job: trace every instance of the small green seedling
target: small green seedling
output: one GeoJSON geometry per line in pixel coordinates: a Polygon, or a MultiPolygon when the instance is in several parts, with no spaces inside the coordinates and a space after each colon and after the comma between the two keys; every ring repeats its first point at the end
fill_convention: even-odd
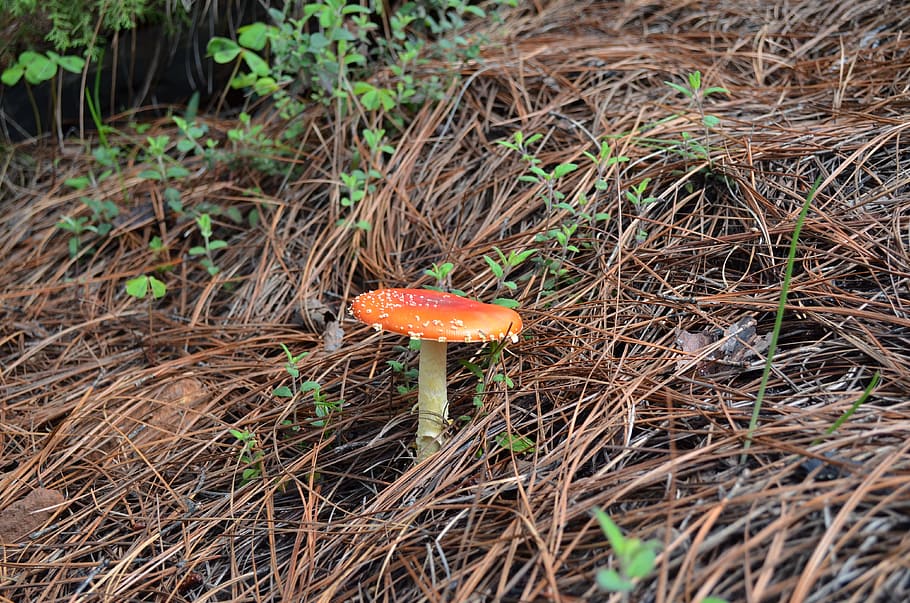
{"type": "Polygon", "coordinates": [[[264,456],[263,452],[254,433],[247,430],[240,430],[231,428],[229,432],[241,446],[239,454],[239,460],[245,467],[242,472],[241,477],[241,486],[261,477],[263,470],[262,460],[264,456]]]}
{"type": "Polygon", "coordinates": [[[297,390],[297,380],[300,374],[299,370],[297,366],[302,359],[309,354],[307,352],[303,352],[297,355],[292,354],[285,344],[280,345],[286,356],[286,361],[284,365],[285,370],[292,378],[292,384],[293,388],[286,386],[279,386],[273,390],[273,395],[282,398],[292,398],[297,390]]]}
{"type": "Polygon", "coordinates": [[[222,240],[210,240],[213,233],[211,219],[209,214],[205,213],[196,217],[196,222],[204,241],[204,246],[195,246],[190,248],[189,253],[193,256],[206,256],[200,260],[203,265],[211,276],[218,274],[220,268],[215,264],[211,252],[227,247],[227,242],[222,240]]]}
{"type": "Polygon", "coordinates": [[[82,196],[79,200],[91,210],[91,217],[79,217],[65,216],[55,225],[60,229],[70,233],[68,244],[70,256],[74,258],[79,254],[82,240],[82,234],[88,232],[94,233],[99,238],[106,236],[113,228],[112,220],[119,215],[119,208],[113,201],[95,199],[82,196]]]}
{"type": "Polygon", "coordinates": [[[147,310],[148,316],[148,320],[149,338],[151,338],[152,330],[152,302],[165,296],[167,291],[166,284],[154,276],[150,275],[143,275],[128,280],[125,285],[125,289],[127,294],[139,300],[148,298],[147,310]]]}
{"type": "MultiPolygon", "coordinates": [[[[60,69],[78,74],[82,72],[86,61],[81,57],[72,55],[62,56],[52,51],[48,51],[44,54],[29,50],[21,53],[17,61],[6,68],[0,75],[0,82],[9,87],[16,85],[23,77],[28,85],[36,85],[53,79],[60,69]]],[[[38,133],[42,130],[41,125],[40,112],[31,88],[27,88],[27,93],[33,112],[38,133]]],[[[57,97],[59,102],[59,97],[54,89],[52,97],[57,97]]]]}
{"type": "Polygon", "coordinates": [[[154,166],[139,173],[139,178],[161,181],[177,180],[189,175],[190,171],[167,154],[167,149],[170,143],[170,137],[167,135],[147,136],[146,157],[153,162],[154,166]]]}
{"type": "Polygon", "coordinates": [[[602,509],[595,508],[593,512],[614,553],[618,569],[606,568],[599,568],[596,575],[597,585],[604,591],[618,593],[623,593],[624,600],[628,598],[628,594],[634,590],[637,581],[648,576],[654,570],[657,553],[660,548],[660,543],[654,540],[645,541],[635,538],[626,537],[621,530],[602,509]]]}
{"type": "Polygon", "coordinates": [[[423,270],[425,275],[433,277],[436,281],[437,285],[426,285],[425,288],[438,291],[450,291],[458,295],[465,296],[464,292],[460,290],[451,288],[451,274],[454,268],[454,264],[450,262],[445,262],[440,264],[433,263],[431,268],[423,270]]]}
{"type": "Polygon", "coordinates": [[[507,279],[509,272],[523,263],[537,251],[533,249],[517,252],[511,249],[508,255],[504,254],[498,247],[494,246],[491,248],[496,252],[497,258],[495,259],[485,254],[483,257],[493,274],[497,279],[499,286],[514,292],[517,288],[517,282],[507,279]]]}
{"type": "Polygon", "coordinates": [[[149,275],[141,275],[141,276],[131,279],[126,282],[125,289],[128,295],[140,300],[145,299],[148,294],[151,293],[152,298],[156,300],[162,298],[166,294],[167,290],[165,283],[153,276],[149,275]]]}
{"type": "Polygon", "coordinates": [[[712,95],[721,94],[730,95],[729,91],[723,87],[715,86],[702,89],[702,77],[700,71],[695,71],[688,74],[686,84],[680,84],[668,81],[663,82],[668,86],[690,99],[696,106],[703,119],[703,125],[709,128],[715,127],[720,123],[720,119],[716,116],[704,114],[703,104],[705,99],[712,95]]]}
{"type": "Polygon", "coordinates": [[[305,381],[300,388],[301,392],[312,392],[314,401],[315,408],[316,420],[311,420],[310,424],[316,427],[325,427],[332,414],[341,411],[344,400],[331,401],[324,392],[321,391],[321,387],[319,383],[315,381],[305,381]]]}
{"type": "Polygon", "coordinates": [[[389,360],[387,363],[393,371],[400,374],[404,380],[404,384],[397,385],[396,390],[401,395],[405,395],[415,390],[418,377],[418,370],[415,368],[406,368],[405,364],[399,361],[393,360],[389,360]]]}
{"type": "Polygon", "coordinates": [[[504,449],[509,450],[517,454],[534,451],[535,445],[533,440],[527,437],[514,435],[506,432],[501,432],[494,438],[497,445],[504,449]]]}

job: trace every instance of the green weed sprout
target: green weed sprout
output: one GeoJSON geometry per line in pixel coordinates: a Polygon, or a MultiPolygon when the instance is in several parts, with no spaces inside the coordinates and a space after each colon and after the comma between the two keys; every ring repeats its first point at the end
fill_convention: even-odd
{"type": "Polygon", "coordinates": [[[210,215],[205,213],[196,217],[196,222],[204,241],[204,245],[191,247],[189,251],[191,256],[206,256],[201,259],[201,262],[211,276],[217,275],[220,269],[215,263],[211,252],[227,247],[227,242],[222,240],[211,240],[213,234],[210,215]]]}
{"type": "Polygon", "coordinates": [[[130,279],[126,282],[125,287],[126,293],[130,296],[136,299],[141,300],[148,298],[147,310],[148,314],[148,320],[149,336],[151,339],[152,327],[152,301],[157,300],[165,296],[167,291],[165,283],[151,275],[141,275],[135,278],[130,279]]]}
{"type": "MultiPolygon", "coordinates": [[[[515,291],[518,285],[515,281],[508,278],[510,272],[522,264],[537,251],[533,249],[521,251],[509,250],[508,256],[497,247],[493,246],[495,252],[497,257],[495,258],[485,255],[483,257],[491,272],[496,277],[499,288],[504,288],[511,292],[515,291]]],[[[520,305],[518,301],[508,298],[500,298],[493,299],[493,303],[514,309],[520,305]]]]}
{"type": "Polygon", "coordinates": [[[529,163],[528,169],[530,173],[519,177],[520,181],[541,185],[544,189],[540,194],[548,211],[565,199],[565,194],[556,188],[556,182],[563,177],[576,170],[579,166],[574,163],[565,163],[556,165],[552,170],[548,171],[540,167],[541,160],[530,150],[530,146],[541,139],[542,135],[537,133],[527,137],[520,131],[516,131],[510,140],[500,140],[495,142],[500,145],[521,154],[523,160],[529,163]]]}
{"type": "Polygon", "coordinates": [[[248,430],[240,430],[231,428],[229,432],[241,446],[239,454],[239,460],[245,467],[242,472],[241,477],[241,486],[261,477],[263,470],[262,460],[264,456],[263,452],[254,433],[248,430]]]}
{"type": "Polygon", "coordinates": [[[91,210],[91,217],[79,217],[65,216],[57,223],[56,227],[71,234],[68,243],[69,254],[73,259],[79,255],[83,233],[90,232],[101,238],[107,235],[113,227],[112,220],[119,215],[119,208],[115,203],[109,200],[99,200],[87,197],[80,197],[80,201],[91,210]]]}
{"type": "Polygon", "coordinates": [[[167,291],[165,283],[153,276],[149,275],[141,275],[141,276],[131,279],[126,282],[125,289],[128,295],[140,300],[145,299],[149,292],[154,300],[164,297],[167,291]]]}
{"type": "Polygon", "coordinates": [[[654,540],[645,541],[635,538],[626,537],[621,530],[601,508],[595,508],[593,512],[615,555],[618,569],[606,568],[597,569],[596,579],[598,586],[603,590],[608,592],[623,593],[623,597],[626,601],[629,593],[636,587],[636,581],[646,577],[654,570],[657,553],[660,548],[660,543],[654,540]]]}
{"type": "MultiPolygon", "coordinates": [[[[23,77],[28,85],[36,85],[53,79],[60,69],[74,73],[81,73],[86,62],[82,57],[70,55],[62,56],[52,51],[48,51],[44,54],[29,50],[20,54],[17,61],[5,69],[0,76],[0,82],[9,87],[16,85],[23,77]]],[[[27,87],[27,93],[34,115],[37,132],[41,131],[41,125],[40,112],[30,87],[27,87]]],[[[57,98],[56,89],[52,89],[52,95],[57,98]]]]}
{"type": "Polygon", "coordinates": [[[303,352],[297,355],[292,354],[288,347],[282,343],[280,345],[286,356],[286,360],[284,367],[287,373],[291,376],[293,389],[287,386],[282,386],[276,387],[273,391],[273,395],[282,398],[292,398],[297,390],[297,379],[299,378],[300,372],[297,366],[302,359],[309,354],[307,352],[303,352]]]}
{"type": "Polygon", "coordinates": [[[315,408],[316,420],[311,420],[309,423],[315,427],[325,427],[331,415],[341,410],[344,403],[344,399],[335,401],[329,400],[327,395],[322,391],[319,383],[315,381],[305,381],[300,388],[301,392],[312,392],[315,408]]]}
{"type": "Polygon", "coordinates": [[[698,159],[710,162],[710,153],[706,145],[708,140],[709,130],[716,127],[720,124],[720,119],[716,115],[705,114],[704,103],[709,96],[719,94],[730,94],[726,88],[715,86],[702,88],[702,76],[699,70],[688,74],[684,85],[666,80],[664,83],[690,100],[695,106],[701,118],[702,125],[704,129],[704,143],[700,142],[689,132],[682,132],[683,145],[688,153],[698,159]]]}

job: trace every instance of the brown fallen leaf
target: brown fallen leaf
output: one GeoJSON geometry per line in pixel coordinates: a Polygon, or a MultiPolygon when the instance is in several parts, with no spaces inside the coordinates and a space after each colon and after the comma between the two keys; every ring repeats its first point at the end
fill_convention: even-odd
{"type": "Polygon", "coordinates": [[[324,334],[323,334],[325,350],[328,352],[332,352],[336,351],[341,347],[344,334],[344,332],[338,321],[331,320],[326,322],[324,334]]]}
{"type": "MultiPolygon", "coordinates": [[[[717,339],[707,332],[700,332],[692,333],[678,328],[676,338],[676,343],[685,355],[677,361],[678,370],[684,370],[690,366],[692,359],[700,355],[703,349],[713,344],[717,339]]],[[[704,372],[712,358],[710,355],[696,362],[696,369],[700,372],[704,372]]]]}
{"type": "Polygon", "coordinates": [[[677,329],[676,342],[684,356],[677,361],[678,370],[684,370],[691,365],[692,358],[703,356],[695,366],[699,373],[704,374],[715,371],[718,364],[742,365],[753,357],[758,357],[767,349],[770,339],[770,334],[763,336],[757,335],[757,323],[753,316],[746,316],[722,330],[716,329],[693,333],[681,329],[677,329]],[[706,350],[712,345],[717,349],[706,350]]]}
{"type": "Polygon", "coordinates": [[[39,528],[49,520],[56,511],[55,507],[64,502],[65,498],[61,492],[57,490],[42,488],[37,488],[19,500],[11,504],[0,512],[0,544],[12,544],[39,528]]]}

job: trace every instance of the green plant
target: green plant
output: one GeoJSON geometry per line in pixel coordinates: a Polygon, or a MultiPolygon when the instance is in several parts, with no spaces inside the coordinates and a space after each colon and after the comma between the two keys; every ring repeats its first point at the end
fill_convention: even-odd
{"type": "Polygon", "coordinates": [[[167,149],[170,143],[170,137],[167,135],[147,136],[146,159],[151,161],[154,167],[140,172],[138,177],[153,180],[166,181],[184,178],[189,175],[189,170],[167,154],[167,149]]]}
{"type": "MultiPolygon", "coordinates": [[[[361,201],[368,192],[372,192],[377,188],[375,184],[369,183],[369,179],[377,179],[381,178],[381,174],[377,170],[370,169],[366,172],[359,169],[355,169],[348,173],[341,173],[340,177],[347,193],[341,197],[340,202],[342,206],[348,209],[352,209],[355,205],[361,201]]],[[[353,226],[362,230],[370,231],[371,227],[369,222],[365,220],[358,220],[353,222],[353,226]]],[[[350,219],[340,219],[337,223],[338,226],[346,226],[351,224],[350,219]]]]}
{"type": "Polygon", "coordinates": [[[112,220],[119,215],[119,208],[115,203],[109,200],[99,200],[87,197],[80,197],[80,201],[91,210],[91,217],[83,216],[79,217],[65,216],[56,224],[58,228],[69,233],[68,247],[70,256],[74,258],[79,255],[82,243],[82,234],[89,232],[100,238],[105,237],[113,227],[112,220]]]}
{"type": "MultiPolygon", "coordinates": [[[[64,56],[50,50],[44,53],[27,50],[20,54],[17,61],[8,66],[0,75],[0,82],[9,87],[16,85],[23,77],[27,85],[27,93],[32,109],[38,133],[42,130],[40,112],[30,86],[54,79],[60,69],[74,73],[81,73],[86,61],[82,57],[70,55],[64,56]]],[[[55,84],[51,89],[51,95],[56,106],[57,100],[58,88],[55,84]]]]}
{"type": "MultiPolygon", "coordinates": [[[[841,425],[849,419],[862,404],[866,401],[873,391],[878,385],[880,381],[880,371],[876,371],[871,378],[869,383],[863,392],[851,406],[831,425],[825,431],[825,435],[830,435],[836,431],[841,425]]],[[[812,441],[811,445],[814,446],[821,442],[821,438],[812,441]]]]}
{"type": "MultiPolygon", "coordinates": [[[[657,201],[657,197],[650,195],[646,195],[646,190],[651,181],[651,178],[645,178],[636,185],[632,185],[625,193],[626,198],[631,202],[641,216],[645,211],[647,206],[657,201]]],[[[643,228],[639,228],[636,233],[636,240],[640,243],[644,241],[648,235],[647,231],[643,228]]]]}
{"type": "Polygon", "coordinates": [[[125,290],[128,295],[140,300],[145,299],[149,292],[153,299],[159,299],[166,295],[167,289],[165,283],[151,275],[142,275],[126,281],[125,290]]]}
{"type": "Polygon", "coordinates": [[[302,359],[309,354],[307,352],[303,352],[297,355],[292,354],[286,345],[282,343],[280,345],[286,356],[286,361],[284,365],[285,371],[292,377],[292,387],[282,386],[276,387],[273,391],[273,395],[283,398],[292,398],[298,390],[297,381],[299,377],[300,373],[297,366],[302,359]]]}
{"type": "Polygon", "coordinates": [[[527,437],[514,435],[507,432],[502,432],[493,437],[496,444],[502,448],[509,450],[517,454],[534,451],[535,445],[533,440],[527,437]]]}
{"type": "Polygon", "coordinates": [[[552,170],[548,171],[540,167],[542,161],[530,150],[530,146],[541,139],[542,135],[538,133],[527,137],[520,131],[516,131],[510,140],[498,140],[498,144],[521,154],[523,160],[528,162],[530,174],[520,176],[518,180],[539,185],[544,189],[538,194],[543,200],[548,211],[552,210],[554,206],[563,201],[565,195],[556,188],[557,181],[568,174],[578,169],[578,165],[574,163],[564,163],[556,165],[552,170]]]}
{"type": "Polygon", "coordinates": [[[245,466],[241,474],[241,481],[240,485],[242,486],[262,476],[264,452],[259,445],[258,441],[254,433],[250,431],[230,428],[229,431],[236,441],[241,446],[238,458],[239,462],[245,466]]]}
{"type": "MultiPolygon", "coordinates": [[[[454,268],[454,264],[450,262],[446,262],[439,264],[433,263],[430,269],[424,269],[424,274],[433,278],[437,281],[435,286],[426,286],[426,288],[439,291],[446,291],[450,290],[451,282],[450,276],[454,268]]],[[[460,292],[457,292],[458,295],[464,295],[460,292]]]]}
{"type": "Polygon", "coordinates": [[[815,181],[808,193],[796,221],[788,252],[775,321],[766,355],[766,360],[763,373],[753,406],[752,413],[745,439],[741,463],[745,463],[747,453],[751,445],[754,432],[757,427],[761,408],[772,369],[774,356],[782,325],[795,259],[799,236],[809,209],[822,180],[820,175],[815,181]]]}
{"type": "Polygon", "coordinates": [[[191,247],[189,251],[191,256],[205,256],[200,261],[207,271],[212,276],[217,275],[220,269],[215,263],[211,252],[227,247],[227,242],[219,239],[211,240],[213,233],[212,228],[211,217],[206,213],[196,216],[196,222],[200,232],[204,240],[204,245],[191,247]]]}
{"type": "Polygon", "coordinates": [[[295,117],[305,108],[290,91],[299,81],[313,100],[326,103],[335,98],[344,97],[350,87],[347,71],[350,66],[366,64],[366,57],[357,50],[357,46],[368,42],[367,35],[374,25],[364,18],[371,10],[358,4],[347,4],[345,0],[325,0],[304,5],[301,19],[288,18],[285,13],[276,9],[269,9],[269,15],[275,25],[258,22],[239,28],[237,41],[217,36],[208,43],[208,54],[219,64],[235,63],[235,74],[230,85],[235,88],[250,88],[259,96],[272,96],[285,120],[295,117]],[[272,58],[272,65],[260,55],[268,44],[272,58]],[[307,30],[306,24],[312,17],[319,23],[316,31],[307,30]],[[241,64],[249,70],[240,74],[241,64]]]}
{"type": "Polygon", "coordinates": [[[125,290],[128,295],[136,299],[141,300],[148,298],[147,310],[148,318],[148,331],[150,339],[152,332],[152,302],[165,296],[167,291],[166,284],[154,276],[150,275],[142,275],[126,281],[125,290]]]}
{"type": "MultiPolygon", "coordinates": [[[[404,380],[404,384],[397,385],[396,390],[400,395],[404,395],[413,391],[416,387],[416,383],[418,376],[418,370],[415,368],[406,368],[405,364],[400,361],[390,360],[387,363],[393,371],[401,375],[404,380]]],[[[420,340],[411,340],[419,343],[420,340]]]]}
{"type": "MultiPolygon", "coordinates": [[[[487,255],[482,256],[495,277],[496,277],[499,288],[504,288],[512,292],[517,289],[517,283],[513,280],[509,280],[508,276],[513,270],[522,264],[536,252],[534,249],[521,251],[510,250],[507,256],[498,247],[494,246],[491,248],[497,253],[495,259],[487,255]]],[[[520,304],[515,300],[508,298],[502,298],[500,297],[493,300],[494,303],[511,308],[517,308],[520,304]]]]}
{"type": "Polygon", "coordinates": [[[720,118],[714,115],[706,114],[704,105],[707,98],[712,95],[721,94],[729,95],[729,91],[725,88],[717,86],[702,88],[702,76],[700,71],[694,71],[687,75],[685,84],[666,81],[664,83],[690,100],[695,107],[701,118],[701,124],[703,128],[703,142],[698,140],[695,136],[688,132],[683,132],[681,149],[684,154],[692,158],[710,162],[710,153],[707,144],[710,130],[720,125],[720,118]]]}
{"type": "Polygon", "coordinates": [[[45,37],[59,52],[70,48],[89,47],[94,40],[95,44],[93,48],[98,49],[101,45],[96,38],[125,29],[132,29],[138,23],[151,21],[165,15],[165,8],[175,21],[186,16],[181,3],[166,7],[158,0],[55,0],[48,2],[37,2],[33,0],[8,0],[4,7],[17,17],[29,16],[20,20],[24,23],[43,21],[51,26],[45,37]]]}
{"type": "Polygon", "coordinates": [[[326,394],[322,391],[319,383],[315,381],[306,381],[301,384],[300,391],[304,393],[308,392],[312,392],[315,409],[316,419],[310,421],[310,424],[316,427],[326,427],[329,419],[335,412],[340,412],[344,403],[344,399],[338,400],[329,400],[326,394]]]}
{"type": "Polygon", "coordinates": [[[596,166],[596,175],[591,195],[582,194],[579,201],[580,209],[580,216],[590,222],[593,227],[598,222],[608,221],[610,217],[609,213],[598,211],[600,196],[607,190],[609,185],[606,180],[607,172],[619,164],[628,162],[630,158],[620,155],[613,155],[613,150],[608,140],[601,140],[596,154],[586,151],[582,154],[596,166]]]}
{"type": "Polygon", "coordinates": [[[657,553],[660,549],[660,543],[654,540],[642,541],[637,538],[626,537],[622,531],[602,509],[596,508],[592,511],[613,552],[618,569],[608,568],[601,568],[597,571],[596,580],[599,587],[606,592],[622,593],[624,600],[628,600],[629,593],[635,588],[636,581],[646,577],[654,570],[657,553]]]}
{"type": "Polygon", "coordinates": [[[706,114],[704,110],[704,102],[709,96],[717,94],[730,94],[726,88],[717,86],[702,88],[702,77],[700,71],[695,71],[688,74],[686,80],[686,84],[679,84],[674,82],[666,81],[664,83],[691,100],[695,105],[699,114],[702,116],[702,123],[707,128],[712,128],[720,124],[720,119],[713,115],[706,114]]]}

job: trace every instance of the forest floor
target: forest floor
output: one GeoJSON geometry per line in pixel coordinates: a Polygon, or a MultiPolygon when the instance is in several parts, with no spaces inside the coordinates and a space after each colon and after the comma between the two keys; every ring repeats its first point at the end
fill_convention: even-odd
{"type": "MultiPolygon", "coordinates": [[[[484,40],[477,57],[458,66],[428,63],[427,72],[460,70],[442,102],[418,109],[407,127],[386,133],[394,153],[362,154],[379,175],[354,207],[343,206],[341,177],[353,160],[341,151],[368,142],[321,110],[304,114],[296,159],[261,157],[216,164],[180,154],[179,205],[137,154],[102,181],[92,140],[19,144],[1,166],[0,219],[0,601],[704,601],[910,601],[910,159],[910,14],[884,1],[725,1],[676,3],[557,1],[515,9],[502,23],[475,21],[469,34],[484,40]],[[443,450],[415,467],[413,451],[416,355],[405,338],[357,323],[345,311],[355,294],[379,287],[421,287],[439,282],[476,299],[514,299],[525,324],[520,340],[505,346],[449,345],[450,427],[443,450]],[[657,542],[654,566],[627,597],[598,590],[598,571],[622,563],[592,513],[603,509],[628,537],[657,542]],[[126,282],[151,274],[167,288],[160,300],[128,295],[126,282]],[[68,217],[97,228],[73,237],[58,225],[68,217]],[[213,222],[208,251],[199,218],[205,213],[213,222]]],[[[124,127],[114,140],[125,149],[155,135],[182,136],[172,121],[162,118],[140,135],[124,127]]],[[[211,138],[225,140],[233,121],[201,115],[211,138]]],[[[257,116],[267,136],[283,127],[264,110],[257,116]]]]}

